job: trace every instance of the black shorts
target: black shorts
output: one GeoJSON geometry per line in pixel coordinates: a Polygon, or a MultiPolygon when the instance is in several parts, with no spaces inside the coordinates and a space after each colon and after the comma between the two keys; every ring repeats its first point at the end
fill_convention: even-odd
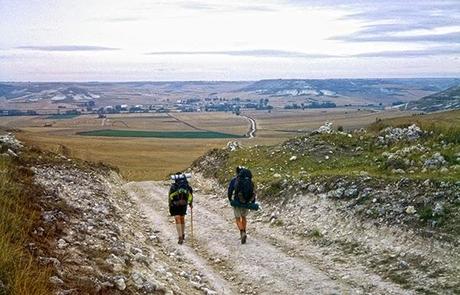
{"type": "Polygon", "coordinates": [[[186,215],[187,208],[187,204],[186,206],[171,206],[169,207],[169,211],[171,215],[171,216],[182,215],[180,216],[186,215]]]}

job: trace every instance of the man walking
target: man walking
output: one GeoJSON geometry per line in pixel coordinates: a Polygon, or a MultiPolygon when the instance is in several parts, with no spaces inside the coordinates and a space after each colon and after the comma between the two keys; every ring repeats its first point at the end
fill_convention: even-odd
{"type": "Polygon", "coordinates": [[[228,191],[228,198],[233,209],[236,223],[237,226],[240,231],[241,244],[245,244],[247,239],[246,229],[247,225],[247,217],[248,211],[251,205],[255,203],[255,195],[254,184],[252,181],[252,174],[249,169],[242,167],[238,166],[236,169],[236,176],[232,178],[229,184],[228,191]]]}
{"type": "Polygon", "coordinates": [[[192,210],[193,206],[192,204],[193,200],[193,191],[187,180],[187,176],[179,172],[172,176],[175,182],[171,185],[169,193],[169,211],[171,215],[175,217],[176,228],[178,235],[178,244],[183,244],[185,237],[185,217],[187,209],[188,204],[192,210]]]}

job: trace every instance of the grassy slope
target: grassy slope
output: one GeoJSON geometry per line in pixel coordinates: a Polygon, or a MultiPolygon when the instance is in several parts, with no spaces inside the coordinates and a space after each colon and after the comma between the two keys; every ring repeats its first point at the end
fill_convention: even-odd
{"type": "MultiPolygon", "coordinates": [[[[427,179],[439,184],[443,182],[454,183],[460,179],[459,159],[460,149],[460,110],[451,112],[391,119],[377,122],[369,127],[369,132],[355,134],[351,137],[341,134],[322,134],[310,136],[301,136],[287,141],[281,145],[252,147],[238,150],[230,153],[222,150],[215,150],[210,155],[217,161],[215,166],[221,168],[210,171],[209,176],[214,175],[224,184],[232,177],[234,168],[239,165],[244,165],[252,170],[261,195],[268,197],[277,195],[286,183],[294,185],[301,183],[329,183],[333,188],[335,183],[344,179],[349,182],[358,181],[363,174],[371,176],[372,185],[382,188],[387,184],[394,184],[403,178],[407,178],[413,181],[415,191],[417,188],[416,183],[420,183],[427,179]],[[376,137],[381,129],[388,126],[404,127],[416,122],[424,130],[428,131],[426,135],[414,142],[401,141],[387,146],[381,146],[376,143],[376,137]],[[442,172],[438,169],[423,169],[424,160],[437,152],[441,153],[448,163],[449,172],[442,172]],[[430,149],[425,152],[414,152],[393,162],[388,160],[384,153],[394,153],[415,145],[419,145],[430,149]],[[393,169],[404,169],[407,173],[401,174],[394,173],[393,169]],[[406,159],[414,162],[408,165],[406,159]]],[[[454,225],[460,223],[460,208],[456,206],[447,209],[447,216],[443,216],[445,222],[452,219],[452,223],[446,222],[442,225],[447,232],[460,234],[460,226],[454,225]]],[[[421,216],[428,219],[433,216],[421,216]]]]}
{"type": "MultiPolygon", "coordinates": [[[[365,171],[372,175],[391,180],[400,177],[391,174],[391,169],[396,168],[385,164],[381,153],[388,151],[396,151],[412,145],[421,144],[431,148],[431,154],[439,150],[450,164],[460,164],[456,159],[455,154],[460,152],[460,111],[445,113],[438,113],[430,115],[415,116],[383,120],[371,125],[368,133],[354,134],[351,138],[345,135],[337,134],[324,134],[312,136],[301,136],[287,141],[281,145],[252,147],[231,153],[227,163],[227,169],[219,173],[220,178],[226,181],[231,175],[227,177],[228,171],[233,171],[233,167],[239,165],[245,165],[255,170],[255,174],[259,181],[270,182],[277,178],[272,176],[277,173],[286,173],[296,178],[339,176],[340,175],[349,176],[358,175],[361,171],[365,171]],[[400,142],[387,147],[380,146],[375,143],[375,137],[379,130],[389,126],[402,127],[406,126],[415,123],[423,129],[429,132],[434,131],[415,142],[400,142]],[[290,160],[292,156],[298,157],[296,160],[290,160]]],[[[423,179],[456,180],[460,179],[460,171],[454,171],[444,174],[437,170],[429,170],[423,173],[419,167],[418,171],[405,175],[410,178],[423,179]]],[[[412,156],[414,160],[421,160],[421,154],[416,154],[412,156]]]]}
{"type": "Polygon", "coordinates": [[[369,127],[370,131],[376,132],[381,129],[388,126],[403,127],[412,124],[416,124],[424,130],[432,131],[438,134],[442,134],[459,144],[460,140],[460,110],[456,110],[454,111],[433,113],[426,115],[416,115],[382,120],[377,122],[369,127]]]}
{"type": "Polygon", "coordinates": [[[25,246],[32,241],[30,234],[38,222],[40,217],[40,211],[33,205],[36,201],[35,199],[40,193],[37,187],[33,185],[31,172],[9,158],[0,157],[0,279],[7,287],[6,294],[50,294],[51,292],[49,281],[50,271],[47,267],[39,266],[25,246]]]}

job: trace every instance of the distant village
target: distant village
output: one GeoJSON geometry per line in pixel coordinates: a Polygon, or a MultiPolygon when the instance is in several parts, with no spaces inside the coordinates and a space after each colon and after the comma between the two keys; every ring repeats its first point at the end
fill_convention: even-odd
{"type": "Polygon", "coordinates": [[[274,108],[269,103],[268,99],[253,100],[249,99],[243,100],[239,98],[234,98],[230,100],[219,98],[205,98],[204,100],[197,98],[178,99],[175,103],[167,104],[143,105],[123,105],[107,106],[98,108],[96,112],[100,114],[129,113],[142,113],[155,112],[159,113],[172,112],[232,112],[238,115],[242,109],[268,110],[269,111],[274,108]]]}
{"type": "MultiPolygon", "coordinates": [[[[134,105],[122,104],[101,106],[97,106],[94,100],[75,102],[73,101],[64,105],[57,103],[56,109],[30,110],[4,109],[0,109],[0,116],[31,116],[44,115],[67,116],[72,116],[84,114],[97,114],[99,118],[104,118],[108,114],[133,113],[157,113],[180,112],[231,112],[238,115],[244,110],[258,110],[270,112],[274,109],[268,98],[252,99],[243,99],[236,97],[231,99],[223,98],[210,97],[202,99],[198,98],[185,98],[170,102],[151,104],[138,104],[134,105]]],[[[334,108],[338,107],[335,103],[327,101],[322,102],[314,101],[305,103],[288,103],[283,106],[284,109],[291,110],[295,110],[334,108]]],[[[384,105],[381,103],[377,105],[371,104],[358,106],[349,104],[341,107],[356,107],[376,109],[384,109],[384,105]]]]}
{"type": "Polygon", "coordinates": [[[92,100],[83,102],[73,103],[71,107],[58,104],[55,113],[50,113],[51,110],[4,110],[0,110],[0,116],[31,116],[44,114],[51,115],[68,115],[91,114],[98,114],[99,117],[103,117],[107,114],[130,113],[155,113],[178,112],[231,112],[239,115],[242,109],[266,110],[270,113],[273,108],[267,98],[258,100],[252,99],[241,99],[237,97],[232,99],[216,98],[207,98],[203,99],[195,98],[188,98],[180,99],[174,102],[162,104],[141,104],[133,105],[123,104],[100,106],[96,106],[96,102],[92,100]]]}

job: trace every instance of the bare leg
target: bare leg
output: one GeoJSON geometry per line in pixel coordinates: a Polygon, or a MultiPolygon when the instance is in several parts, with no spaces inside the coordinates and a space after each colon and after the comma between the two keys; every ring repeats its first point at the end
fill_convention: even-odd
{"type": "Polygon", "coordinates": [[[246,235],[245,231],[246,221],[245,217],[240,217],[235,219],[236,221],[237,226],[240,231],[241,244],[242,243],[243,245],[246,241],[246,235]]]}
{"type": "Polygon", "coordinates": [[[176,228],[178,235],[178,243],[181,244],[182,244],[183,240],[182,235],[182,230],[181,217],[180,215],[176,215],[175,218],[176,228]]]}
{"type": "Polygon", "coordinates": [[[181,216],[180,217],[181,229],[181,233],[182,239],[185,239],[185,216],[183,215],[181,216]]]}
{"type": "Polygon", "coordinates": [[[242,223],[241,218],[237,218],[235,219],[236,223],[237,226],[240,231],[243,230],[243,226],[242,223]]]}
{"type": "Polygon", "coordinates": [[[247,221],[246,217],[244,216],[242,217],[241,218],[242,230],[245,231],[246,231],[247,221]]]}
{"type": "Polygon", "coordinates": [[[246,217],[242,216],[241,219],[241,228],[240,232],[241,238],[241,243],[244,244],[246,243],[247,236],[246,233],[246,228],[247,222],[246,217]]]}

